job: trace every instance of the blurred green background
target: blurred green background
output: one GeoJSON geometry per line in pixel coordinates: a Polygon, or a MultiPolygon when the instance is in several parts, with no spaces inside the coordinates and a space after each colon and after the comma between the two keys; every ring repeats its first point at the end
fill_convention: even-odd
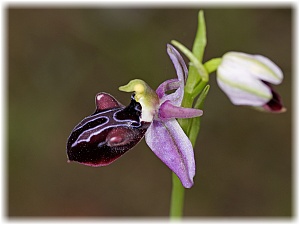
{"type": "Polygon", "coordinates": [[[66,141],[70,132],[79,121],[94,111],[94,96],[101,91],[110,93],[125,105],[130,102],[130,94],[119,92],[118,87],[135,78],[143,79],[154,88],[167,79],[175,77],[175,71],[166,52],[166,44],[175,39],[191,48],[196,30],[198,9],[204,9],[208,42],[204,60],[219,57],[230,50],[266,55],[282,68],[285,76],[284,82],[276,88],[282,97],[288,112],[281,114],[268,114],[258,112],[246,107],[233,106],[217,86],[215,79],[215,74],[211,75],[211,89],[206,101],[200,134],[195,149],[197,171],[192,189],[186,191],[184,215],[194,217],[260,216],[271,217],[289,217],[293,215],[292,142],[292,65],[293,59],[292,32],[293,8],[213,8],[209,7],[189,8],[112,8],[102,7],[48,8],[7,6],[6,11],[7,34],[8,130],[7,157],[7,216],[12,217],[35,216],[71,217],[76,216],[125,217],[163,217],[169,214],[171,183],[171,171],[151,152],[144,141],[108,167],[94,168],[67,162],[66,151],[66,141]]]}

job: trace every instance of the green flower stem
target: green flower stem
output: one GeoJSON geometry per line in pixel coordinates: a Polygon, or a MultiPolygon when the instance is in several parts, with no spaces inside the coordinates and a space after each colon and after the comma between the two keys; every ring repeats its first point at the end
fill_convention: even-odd
{"type": "Polygon", "coordinates": [[[181,182],[175,173],[172,173],[172,179],[173,183],[171,200],[171,204],[170,213],[171,219],[177,219],[181,218],[183,213],[184,199],[184,188],[181,183],[181,182]]]}
{"type": "MultiPolygon", "coordinates": [[[[178,219],[182,217],[183,212],[184,200],[184,196],[185,190],[176,174],[172,173],[173,186],[172,189],[171,202],[170,215],[171,219],[178,219]]],[[[196,141],[197,137],[200,130],[200,117],[195,117],[197,118],[189,119],[191,121],[191,125],[189,127],[189,123],[186,123],[187,119],[180,119],[179,123],[189,138],[194,148],[196,141]]],[[[209,85],[206,85],[195,104],[195,108],[202,109],[205,98],[207,95],[209,89],[209,85]]]]}
{"type": "MultiPolygon", "coordinates": [[[[191,62],[189,68],[189,72],[187,82],[185,86],[184,95],[182,103],[182,107],[186,107],[189,108],[193,107],[194,100],[200,92],[201,93],[194,107],[203,108],[203,103],[209,89],[209,85],[206,85],[209,79],[208,72],[207,68],[202,64],[203,56],[206,45],[206,29],[203,11],[200,11],[198,15],[198,26],[192,52],[180,43],[176,41],[172,41],[171,43],[184,53],[188,57],[191,62]]],[[[177,176],[173,172],[172,177],[173,181],[173,185],[171,199],[170,215],[171,219],[177,219],[181,218],[183,213],[184,199],[184,192],[185,190],[177,176]]],[[[200,130],[200,117],[190,119],[177,119],[180,125],[191,141],[192,145],[194,146],[196,142],[196,139],[200,130]]]]}

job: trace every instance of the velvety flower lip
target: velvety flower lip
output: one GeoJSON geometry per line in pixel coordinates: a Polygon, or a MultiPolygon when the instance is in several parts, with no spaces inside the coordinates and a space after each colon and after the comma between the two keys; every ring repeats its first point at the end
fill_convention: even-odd
{"type": "Polygon", "coordinates": [[[168,44],[167,47],[167,52],[175,68],[177,78],[168,80],[162,83],[155,92],[142,80],[136,80],[130,81],[127,85],[120,87],[120,90],[128,92],[135,91],[135,100],[141,104],[143,110],[142,113],[142,118],[144,113],[151,116],[146,119],[152,118],[152,122],[145,135],[146,142],[151,149],[180,179],[184,187],[189,188],[193,186],[193,178],[195,175],[195,164],[193,147],[190,141],[178,123],[176,118],[189,118],[201,116],[203,114],[202,110],[191,108],[186,108],[180,107],[184,93],[184,88],[188,73],[188,70],[184,61],[180,54],[173,46],[168,44]],[[173,90],[175,92],[168,94],[165,92],[173,90]],[[141,98],[145,101],[140,101],[141,98]]]}
{"type": "Polygon", "coordinates": [[[272,84],[277,85],[281,83],[283,79],[283,74],[280,68],[276,64],[266,57],[259,55],[253,55],[237,52],[228,52],[223,57],[220,65],[217,70],[217,81],[219,86],[229,98],[234,105],[248,105],[265,111],[274,112],[282,112],[286,110],[282,107],[281,97],[273,90],[272,84]]]}
{"type": "Polygon", "coordinates": [[[93,167],[106,166],[110,164],[130,150],[143,138],[146,131],[151,123],[146,121],[141,121],[142,108],[140,103],[136,102],[132,97],[129,105],[125,107],[116,99],[108,93],[101,92],[97,94],[95,98],[96,110],[89,116],[88,116],[75,126],[68,138],[67,143],[67,152],[68,162],[74,161],[84,165],[93,167]]]}

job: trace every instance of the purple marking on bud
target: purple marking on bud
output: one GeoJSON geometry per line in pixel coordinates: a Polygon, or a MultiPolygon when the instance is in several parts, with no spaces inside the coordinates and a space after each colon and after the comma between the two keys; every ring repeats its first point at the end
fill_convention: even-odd
{"type": "Polygon", "coordinates": [[[263,110],[267,111],[268,112],[278,113],[283,112],[286,110],[283,106],[282,100],[280,95],[276,92],[275,91],[270,83],[263,81],[270,89],[272,94],[272,98],[266,104],[262,106],[263,110]]]}

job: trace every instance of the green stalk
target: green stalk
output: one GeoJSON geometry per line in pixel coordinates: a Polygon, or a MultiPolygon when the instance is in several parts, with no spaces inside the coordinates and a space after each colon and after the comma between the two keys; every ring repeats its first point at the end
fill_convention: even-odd
{"type": "Polygon", "coordinates": [[[171,201],[170,216],[172,220],[181,218],[183,213],[184,199],[184,188],[181,183],[181,182],[175,173],[172,173],[172,192],[171,201]]]}
{"type": "MultiPolygon", "coordinates": [[[[194,100],[197,95],[195,93],[195,89],[197,86],[196,93],[202,93],[205,88],[209,78],[208,75],[207,70],[202,63],[204,51],[206,46],[206,29],[203,11],[201,10],[198,15],[198,25],[197,32],[194,43],[192,53],[185,47],[177,41],[172,41],[172,43],[184,53],[188,57],[191,62],[189,69],[189,72],[187,82],[185,86],[184,95],[182,103],[182,107],[192,108],[194,100]]],[[[185,190],[177,176],[173,172],[172,175],[173,185],[171,197],[170,215],[171,219],[179,219],[183,216],[184,200],[184,192],[185,190]]],[[[200,129],[200,117],[192,119],[177,119],[180,125],[184,131],[191,141],[192,145],[194,146],[196,142],[196,138],[200,129]],[[195,129],[192,127],[197,126],[195,129]]],[[[205,98],[208,91],[209,87],[208,87],[203,95],[198,98],[197,105],[202,107],[202,102],[200,105],[199,101],[203,102],[205,98]]]]}

